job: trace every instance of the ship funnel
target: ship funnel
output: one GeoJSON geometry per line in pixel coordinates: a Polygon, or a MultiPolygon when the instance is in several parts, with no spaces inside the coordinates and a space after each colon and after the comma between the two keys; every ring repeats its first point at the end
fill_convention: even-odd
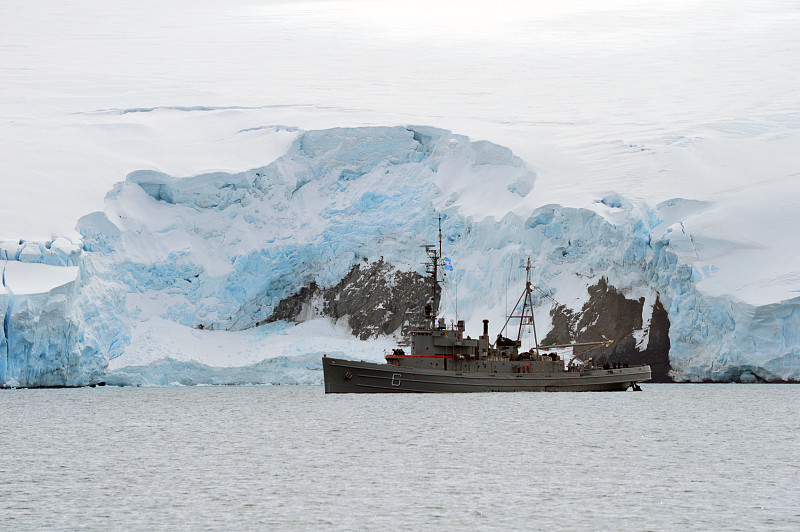
{"type": "Polygon", "coordinates": [[[484,319],[483,322],[483,334],[484,336],[488,336],[488,327],[489,321],[488,319],[484,319]]]}

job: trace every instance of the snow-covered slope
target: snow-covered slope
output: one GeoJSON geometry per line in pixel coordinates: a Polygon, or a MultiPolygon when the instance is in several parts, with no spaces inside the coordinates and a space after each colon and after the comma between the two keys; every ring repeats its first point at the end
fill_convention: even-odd
{"type": "MultiPolygon", "coordinates": [[[[796,378],[795,304],[799,293],[800,159],[800,70],[795,67],[800,39],[800,6],[790,2],[662,2],[643,0],[484,3],[359,0],[292,2],[265,0],[142,2],[121,6],[93,0],[28,2],[7,0],[0,16],[0,260],[6,278],[0,290],[2,380],[13,383],[84,383],[103,378],[103,367],[150,363],[163,355],[182,364],[194,360],[218,367],[254,364],[267,355],[313,353],[330,345],[358,357],[381,357],[306,301],[302,329],[257,324],[286,293],[304,287],[331,288],[360,258],[375,266],[383,256],[401,270],[416,268],[419,240],[432,240],[433,210],[443,212],[452,255],[458,255],[459,316],[499,320],[505,310],[505,285],[515,291],[522,255],[536,253],[540,283],[577,309],[601,275],[630,298],[644,297],[643,328],[657,298],[669,313],[670,354],[676,378],[796,378]],[[430,124],[473,139],[419,127],[384,127],[398,124],[430,124]]],[[[549,323],[549,311],[543,304],[539,321],[549,323]]]]}

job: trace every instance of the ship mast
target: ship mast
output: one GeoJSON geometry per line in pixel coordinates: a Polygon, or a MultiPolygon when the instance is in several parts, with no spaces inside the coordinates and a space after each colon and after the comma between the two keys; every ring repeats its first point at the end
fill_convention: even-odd
{"type": "Polygon", "coordinates": [[[523,292],[518,299],[513,308],[512,313],[514,313],[522,302],[522,308],[519,315],[509,315],[502,329],[504,332],[512,318],[520,320],[518,329],[517,342],[521,342],[522,332],[524,325],[531,325],[534,339],[534,349],[538,355],[539,347],[534,318],[534,307],[532,299],[532,289],[531,274],[532,266],[529,256],[524,267],[526,271],[526,284],[523,292]]]}
{"type": "MultiPolygon", "coordinates": [[[[521,345],[522,330],[524,325],[530,325],[532,328],[534,343],[533,351],[537,354],[541,350],[582,347],[609,347],[614,341],[602,335],[602,340],[598,341],[580,342],[573,342],[562,344],[554,344],[543,346],[539,345],[535,326],[534,313],[534,307],[532,299],[532,293],[534,288],[538,291],[545,297],[557,304],[555,300],[544,292],[539,288],[532,284],[531,279],[531,271],[533,267],[529,257],[523,267],[526,271],[526,284],[523,292],[513,308],[512,313],[516,311],[522,302],[522,308],[519,315],[512,315],[508,316],[501,332],[505,331],[511,319],[520,319],[517,337],[517,344],[521,345]]],[[[580,354],[575,354],[570,363],[577,358],[580,359],[580,354]]]]}
{"type": "Polygon", "coordinates": [[[436,319],[438,314],[439,288],[440,279],[439,281],[438,271],[442,254],[442,245],[441,214],[438,218],[438,249],[432,244],[423,246],[429,258],[429,262],[425,263],[426,268],[426,272],[430,277],[431,281],[432,297],[430,313],[426,310],[426,320],[429,320],[428,327],[433,330],[436,326],[436,319]]]}

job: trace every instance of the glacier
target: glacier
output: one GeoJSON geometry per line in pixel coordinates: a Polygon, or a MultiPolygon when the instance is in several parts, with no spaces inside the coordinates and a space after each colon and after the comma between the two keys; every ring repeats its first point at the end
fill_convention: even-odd
{"type": "MultiPolygon", "coordinates": [[[[507,148],[428,126],[303,129],[275,127],[276,134],[292,139],[285,152],[267,165],[236,173],[218,172],[182,177],[148,169],[132,172],[106,195],[103,211],[88,214],[78,221],[79,238],[0,243],[3,279],[0,295],[0,384],[7,387],[78,386],[99,383],[138,385],[321,382],[318,361],[322,353],[377,360],[396,342],[398,331],[359,339],[348,315],[330,317],[318,290],[331,290],[359,266],[423,274],[421,245],[436,242],[436,217],[442,215],[443,246],[455,267],[448,277],[441,309],[450,318],[465,319],[468,330],[478,331],[484,317],[499,327],[508,311],[508,301],[525,283],[521,263],[529,256],[535,264],[534,281],[544,295],[536,300],[539,327],[551,325],[554,298],[577,313],[589,299],[589,288],[605,282],[628,299],[642,301],[641,327],[634,333],[638,344],[646,345],[654,306],[659,301],[669,318],[669,376],[676,381],[800,381],[800,296],[759,306],[735,294],[703,289],[727,266],[701,257],[703,240],[693,236],[691,220],[709,210],[708,202],[675,197],[652,206],[640,198],[612,192],[598,197],[590,207],[526,203],[537,195],[535,170],[507,148]],[[306,288],[291,319],[275,319],[277,308],[306,288]]],[[[736,248],[740,243],[722,239],[716,246],[736,248]]]]}

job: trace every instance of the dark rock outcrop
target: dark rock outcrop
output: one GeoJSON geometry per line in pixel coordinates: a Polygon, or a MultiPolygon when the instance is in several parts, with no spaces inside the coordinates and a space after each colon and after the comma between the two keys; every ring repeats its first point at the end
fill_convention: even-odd
{"type": "MultiPolygon", "coordinates": [[[[408,314],[421,315],[430,297],[430,286],[425,277],[413,272],[400,271],[382,260],[356,264],[340,282],[331,287],[323,288],[311,283],[278,303],[270,317],[257,325],[281,320],[298,322],[318,316],[326,316],[336,320],[347,318],[352,334],[363,340],[381,334],[392,334],[400,328],[408,314]]],[[[542,345],[598,341],[605,337],[614,341],[610,346],[583,353],[583,358],[592,357],[596,365],[620,363],[650,364],[652,372],[652,382],[673,382],[669,375],[669,317],[659,299],[655,302],[649,326],[649,340],[645,350],[638,349],[634,332],[643,329],[642,314],[645,299],[634,300],[628,299],[602,278],[596,285],[589,287],[589,299],[578,314],[560,304],[551,311],[552,328],[542,341],[542,345]]]]}
{"type": "Polygon", "coordinates": [[[659,299],[654,304],[652,317],[649,326],[649,338],[647,348],[642,351],[637,348],[634,332],[642,328],[642,312],[645,299],[635,300],[627,299],[605,280],[601,279],[596,285],[589,287],[589,299],[578,314],[560,304],[551,311],[552,328],[542,341],[542,345],[576,342],[601,341],[604,337],[614,341],[611,345],[601,349],[595,348],[590,352],[584,351],[582,358],[592,357],[594,363],[601,366],[606,363],[610,364],[627,362],[631,364],[650,364],[652,372],[652,382],[673,382],[669,375],[669,321],[667,313],[659,299]]]}
{"type": "Polygon", "coordinates": [[[667,312],[658,298],[653,308],[653,312],[650,324],[648,344],[646,350],[642,352],[638,352],[637,363],[649,364],[651,367],[652,377],[651,382],[672,382],[669,372],[671,368],[669,361],[669,352],[670,348],[669,331],[670,324],[667,312]]]}
{"type": "MultiPolygon", "coordinates": [[[[297,321],[305,307],[313,304],[312,301],[319,291],[319,287],[313,281],[310,285],[302,287],[299,291],[280,301],[271,315],[267,320],[257,323],[257,326],[262,324],[281,320],[286,321],[297,321]]],[[[314,309],[314,314],[319,314],[319,309],[314,309]]]]}
{"type": "Polygon", "coordinates": [[[425,277],[415,272],[400,271],[381,259],[377,261],[356,264],[340,282],[330,288],[321,288],[312,283],[279,302],[269,319],[257,324],[278,321],[301,321],[313,316],[326,316],[336,320],[347,317],[353,334],[363,340],[381,334],[391,334],[400,328],[407,314],[422,314],[425,305],[430,299],[430,286],[425,277]]]}

